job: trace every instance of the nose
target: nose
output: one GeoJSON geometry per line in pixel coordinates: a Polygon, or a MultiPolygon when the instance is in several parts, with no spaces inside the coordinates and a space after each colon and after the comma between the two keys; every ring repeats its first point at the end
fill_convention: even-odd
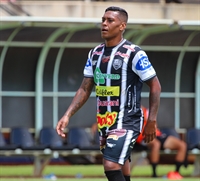
{"type": "Polygon", "coordinates": [[[106,25],[107,23],[107,21],[105,19],[103,22],[102,20],[102,25],[106,25]]]}

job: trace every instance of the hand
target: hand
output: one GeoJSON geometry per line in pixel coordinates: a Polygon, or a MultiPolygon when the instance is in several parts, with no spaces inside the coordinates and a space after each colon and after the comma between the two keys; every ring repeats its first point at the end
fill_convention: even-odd
{"type": "Polygon", "coordinates": [[[98,130],[98,126],[96,122],[91,126],[91,132],[93,136],[95,135],[98,130]]]}
{"type": "Polygon", "coordinates": [[[65,135],[64,130],[66,126],[67,126],[69,122],[69,118],[67,116],[63,116],[59,121],[57,124],[56,130],[57,130],[58,135],[62,136],[60,137],[65,137],[65,135]]]}
{"type": "Polygon", "coordinates": [[[149,142],[153,141],[153,140],[156,136],[156,128],[157,130],[156,125],[156,121],[154,120],[155,121],[150,121],[148,120],[143,132],[144,139],[145,143],[149,143],[149,142]]]}

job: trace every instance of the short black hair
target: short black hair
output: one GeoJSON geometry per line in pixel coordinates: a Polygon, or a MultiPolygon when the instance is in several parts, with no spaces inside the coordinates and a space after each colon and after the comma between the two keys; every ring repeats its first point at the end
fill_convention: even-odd
{"type": "Polygon", "coordinates": [[[110,11],[116,11],[120,13],[120,16],[121,14],[124,18],[125,22],[129,21],[128,20],[128,15],[127,11],[122,8],[113,6],[108,7],[105,11],[105,12],[110,11]]]}

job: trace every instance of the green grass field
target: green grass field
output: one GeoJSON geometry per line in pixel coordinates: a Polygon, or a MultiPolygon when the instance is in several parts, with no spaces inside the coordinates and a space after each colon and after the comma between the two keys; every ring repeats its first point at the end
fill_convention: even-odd
{"type": "MultiPolygon", "coordinates": [[[[62,165],[64,166],[56,165],[48,165],[45,169],[43,173],[43,175],[47,175],[53,173],[57,177],[56,181],[66,181],[64,180],[71,181],[81,180],[84,181],[106,181],[106,178],[104,176],[103,169],[102,165],[62,165]],[[76,178],[78,174],[79,178],[76,178]]],[[[33,171],[33,166],[31,165],[24,165],[6,166],[0,165],[0,181],[43,181],[48,180],[41,177],[42,178],[34,178],[31,176],[33,171]]],[[[154,179],[150,177],[151,173],[151,167],[148,165],[137,165],[132,171],[131,176],[133,181],[147,181],[168,180],[162,176],[167,175],[167,172],[174,170],[174,166],[172,165],[159,165],[157,170],[158,172],[159,178],[155,179],[154,177],[154,179]]],[[[191,177],[191,175],[193,170],[193,166],[189,164],[188,168],[186,168],[182,167],[180,173],[185,177],[182,181],[200,181],[200,178],[195,178],[191,177]]]]}
{"type": "MultiPolygon", "coordinates": [[[[105,178],[59,178],[55,180],[58,181],[78,181],[76,180],[83,181],[107,181],[107,179],[105,178]]],[[[1,181],[44,181],[48,179],[31,178],[33,179],[27,178],[0,178],[1,181]]],[[[132,176],[131,180],[134,181],[161,181],[163,180],[164,181],[169,179],[157,178],[133,178],[132,176]]],[[[181,180],[183,181],[199,181],[199,178],[185,178],[183,179],[181,180]]]]}

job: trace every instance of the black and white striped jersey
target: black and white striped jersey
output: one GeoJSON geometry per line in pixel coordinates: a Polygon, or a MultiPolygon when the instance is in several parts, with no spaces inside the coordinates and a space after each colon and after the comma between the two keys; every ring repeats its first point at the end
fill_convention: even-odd
{"type": "Polygon", "coordinates": [[[99,131],[104,135],[108,130],[115,129],[127,129],[139,132],[141,130],[143,121],[142,114],[140,106],[141,94],[143,82],[148,80],[156,76],[156,73],[148,58],[146,54],[139,46],[135,45],[125,39],[116,46],[114,47],[105,47],[105,44],[101,44],[96,47],[90,51],[88,55],[88,59],[84,69],[84,77],[93,77],[95,83],[95,87],[97,102],[97,120],[99,131]]]}

